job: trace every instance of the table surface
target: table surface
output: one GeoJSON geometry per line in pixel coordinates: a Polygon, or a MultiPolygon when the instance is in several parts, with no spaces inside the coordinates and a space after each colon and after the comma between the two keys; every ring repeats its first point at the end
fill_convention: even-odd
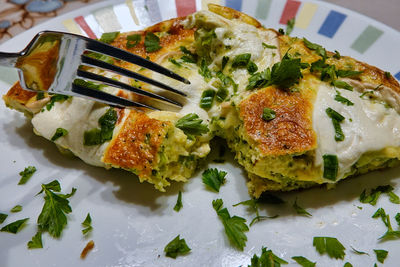
{"type": "MultiPolygon", "coordinates": [[[[0,0],[0,43],[5,41],[33,26],[51,18],[79,8],[86,5],[102,1],[103,0],[59,0],[60,6],[49,12],[34,13],[29,11],[28,5],[33,0],[26,0],[26,4],[16,4],[7,0],[0,0]]],[[[398,16],[400,13],[400,0],[320,0],[345,7],[375,19],[399,31],[400,31],[400,20],[398,16]]]]}

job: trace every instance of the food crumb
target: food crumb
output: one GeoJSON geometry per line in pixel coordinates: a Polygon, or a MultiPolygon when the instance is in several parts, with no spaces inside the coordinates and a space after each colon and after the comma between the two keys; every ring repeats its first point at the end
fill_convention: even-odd
{"type": "Polygon", "coordinates": [[[90,240],[82,251],[80,257],[81,259],[85,259],[87,255],[94,247],[94,241],[92,240],[90,240]]]}

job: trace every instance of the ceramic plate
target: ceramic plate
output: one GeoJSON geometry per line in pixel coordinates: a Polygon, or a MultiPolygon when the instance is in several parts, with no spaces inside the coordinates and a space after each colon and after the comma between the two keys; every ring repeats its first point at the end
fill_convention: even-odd
{"type": "MultiPolygon", "coordinates": [[[[304,256],[322,266],[343,266],[345,262],[350,262],[355,266],[373,266],[376,260],[373,249],[384,249],[390,251],[384,265],[396,266],[400,260],[398,250],[399,240],[381,242],[377,239],[387,230],[381,220],[370,218],[377,209],[382,206],[391,217],[393,228],[398,229],[394,216],[399,210],[399,206],[390,202],[384,194],[375,206],[360,203],[358,197],[363,190],[386,184],[393,185],[399,195],[400,172],[398,168],[372,173],[342,182],[333,190],[318,188],[278,195],[287,202],[282,205],[260,205],[260,215],[279,215],[278,218],[264,220],[253,225],[247,234],[248,240],[244,251],[239,251],[231,246],[224,232],[223,226],[212,207],[212,200],[222,198],[231,215],[243,216],[249,223],[255,214],[241,206],[235,207],[231,205],[248,199],[245,172],[235,163],[229,154],[224,164],[213,163],[211,155],[209,162],[186,184],[174,183],[165,194],[155,191],[152,185],[142,184],[130,173],[119,170],[109,170],[88,166],[78,159],[61,155],[53,144],[33,134],[31,124],[19,113],[0,105],[0,143],[1,149],[0,174],[0,212],[10,214],[2,226],[19,219],[30,218],[26,227],[17,234],[0,233],[0,266],[247,266],[254,253],[259,255],[263,246],[273,250],[276,255],[296,266],[291,256],[304,256]],[[43,205],[43,196],[35,196],[43,183],[58,179],[64,192],[69,192],[73,186],[78,192],[69,200],[73,211],[68,217],[68,225],[60,239],[53,239],[48,234],[43,235],[43,249],[28,250],[26,244],[36,232],[36,221],[43,205]],[[312,244],[314,236],[335,236],[346,248],[345,260],[337,260],[318,254],[312,244]],[[221,189],[219,194],[207,190],[201,180],[201,173],[207,167],[215,167],[227,172],[227,182],[221,189]],[[173,259],[165,257],[163,250],[166,244],[179,234],[192,250],[188,255],[173,259]],[[19,174],[27,166],[36,166],[37,171],[26,185],[18,185],[19,174]],[[81,223],[89,212],[92,218],[93,231],[89,237],[83,237],[81,223]],[[298,204],[311,213],[312,217],[298,216],[291,206],[297,197],[298,204]],[[80,260],[80,253],[90,239],[95,242],[95,247],[84,260],[80,260]],[[179,213],[173,210],[179,190],[183,192],[183,208],[179,213]],[[10,209],[19,203],[24,209],[18,213],[9,213],[10,209]],[[352,251],[353,247],[370,255],[358,255],[352,251]]],[[[139,1],[108,1],[89,6],[50,20],[27,31],[1,45],[0,51],[15,51],[23,48],[39,30],[59,30],[75,32],[96,38],[106,31],[126,31],[138,29],[175,16],[181,16],[202,8],[208,2],[217,2],[240,10],[257,18],[267,27],[284,28],[286,20],[296,16],[296,26],[291,36],[305,37],[324,46],[331,51],[336,50],[389,71],[399,79],[400,61],[400,34],[387,26],[348,10],[319,1],[237,0],[217,1],[145,0],[139,1]]],[[[0,84],[3,94],[16,79],[15,72],[2,68],[0,72],[0,84]]]]}

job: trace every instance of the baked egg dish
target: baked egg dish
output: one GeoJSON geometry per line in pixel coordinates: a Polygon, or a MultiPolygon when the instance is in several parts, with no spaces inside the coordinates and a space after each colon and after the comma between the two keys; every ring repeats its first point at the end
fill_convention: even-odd
{"type": "MultiPolygon", "coordinates": [[[[136,174],[141,181],[152,183],[157,190],[164,191],[171,181],[185,181],[193,175],[200,161],[210,153],[210,141],[217,136],[225,139],[236,160],[248,173],[247,185],[251,196],[257,198],[265,191],[287,191],[324,184],[332,186],[342,179],[375,170],[398,165],[400,156],[400,86],[391,74],[350,57],[326,51],[323,47],[308,40],[289,36],[275,30],[265,28],[254,18],[226,7],[210,4],[208,11],[199,11],[189,16],[165,21],[138,32],[106,34],[105,42],[153,61],[188,79],[192,83],[184,84],[126,62],[107,57],[99,58],[169,85],[185,93],[188,97],[182,97],[116,74],[85,67],[89,70],[151,92],[175,99],[184,105],[180,109],[157,103],[163,111],[144,109],[120,109],[82,98],[24,91],[17,82],[3,98],[7,106],[22,112],[31,119],[35,133],[53,142],[65,153],[71,153],[91,165],[109,168],[121,168],[136,174]]],[[[25,60],[36,76],[26,79],[41,88],[49,71],[42,67],[55,58],[57,42],[50,39],[25,60]]],[[[76,81],[92,86],[93,90],[101,90],[144,103],[153,104],[154,100],[111,87],[95,85],[88,81],[76,81]]]]}

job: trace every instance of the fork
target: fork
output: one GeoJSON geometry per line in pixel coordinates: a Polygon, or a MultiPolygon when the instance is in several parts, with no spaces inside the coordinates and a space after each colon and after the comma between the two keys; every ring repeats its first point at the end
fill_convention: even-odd
{"type": "Polygon", "coordinates": [[[186,94],[169,86],[132,71],[89,56],[87,52],[94,52],[98,55],[104,55],[132,63],[189,85],[188,80],[161,66],[139,56],[109,45],[105,43],[82,36],[68,33],[51,31],[42,31],[35,36],[25,49],[18,53],[12,53],[0,52],[0,65],[17,68],[20,84],[23,89],[31,91],[46,91],[50,93],[72,96],[81,96],[116,107],[141,107],[159,110],[151,105],[133,101],[92,88],[89,83],[75,82],[79,80],[86,80],[130,91],[140,95],[167,102],[180,107],[183,105],[174,100],[121,82],[101,75],[86,71],[81,66],[94,67],[132,78],[186,97],[186,94]],[[37,72],[41,68],[46,68],[45,74],[39,75],[35,72],[35,63],[37,72]]]}

